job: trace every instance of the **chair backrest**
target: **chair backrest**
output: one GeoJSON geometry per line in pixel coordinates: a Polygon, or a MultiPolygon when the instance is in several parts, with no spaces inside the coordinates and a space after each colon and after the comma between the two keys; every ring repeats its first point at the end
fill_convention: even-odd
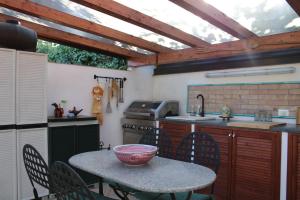
{"type": "Polygon", "coordinates": [[[213,170],[217,173],[220,165],[220,152],[219,145],[214,139],[212,136],[206,133],[193,132],[186,136],[181,142],[177,148],[176,153],[176,159],[187,162],[191,162],[197,164],[205,166],[213,170]]]}
{"type": "Polygon", "coordinates": [[[34,182],[48,189],[49,189],[49,171],[48,167],[46,163],[39,152],[31,145],[26,143],[23,147],[23,159],[26,171],[32,186],[33,186],[33,190],[35,198],[39,197],[38,196],[37,192],[34,186],[34,182]]]}
{"type": "Polygon", "coordinates": [[[157,155],[161,157],[169,158],[173,158],[173,146],[171,140],[169,136],[166,132],[161,129],[157,128],[154,128],[154,129],[147,131],[142,137],[139,142],[140,144],[144,144],[156,146],[158,147],[158,150],[157,155]]]}
{"type": "MultiPolygon", "coordinates": [[[[197,164],[205,166],[215,171],[216,175],[217,174],[220,164],[220,151],[218,143],[216,142],[212,136],[206,133],[205,133],[194,132],[189,134],[184,138],[183,139],[179,145],[176,150],[176,159],[179,160],[187,162],[191,162],[197,164]]],[[[212,184],[210,188],[210,193],[213,194],[214,192],[214,184],[212,184]]]]}
{"type": "Polygon", "coordinates": [[[96,200],[96,199],[89,190],[86,184],[81,178],[71,167],[64,163],[60,161],[55,161],[52,166],[51,164],[50,171],[50,177],[52,185],[52,189],[56,194],[58,200],[96,200]]]}

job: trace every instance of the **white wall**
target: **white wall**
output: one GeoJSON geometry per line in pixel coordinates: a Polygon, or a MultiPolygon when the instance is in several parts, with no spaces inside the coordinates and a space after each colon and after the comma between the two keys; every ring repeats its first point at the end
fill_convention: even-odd
{"type": "MultiPolygon", "coordinates": [[[[92,98],[91,93],[92,87],[96,85],[97,82],[93,79],[93,75],[95,74],[103,76],[126,77],[127,79],[124,85],[124,98],[125,102],[123,104],[119,104],[119,109],[116,108],[115,99],[113,100],[112,105],[113,113],[105,113],[105,109],[107,101],[107,93],[105,93],[103,102],[104,122],[100,129],[100,137],[106,145],[110,144],[114,146],[122,143],[122,132],[120,122],[124,109],[126,109],[131,102],[135,100],[152,100],[152,92],[153,80],[152,76],[153,72],[153,67],[149,66],[150,67],[136,68],[131,71],[113,70],[82,66],[48,63],[48,116],[53,115],[53,109],[52,103],[61,101],[62,99],[67,100],[67,108],[70,109],[75,105],[78,109],[83,108],[82,115],[91,115],[92,98]]],[[[101,84],[104,85],[105,81],[101,84]]]]}
{"type": "MultiPolygon", "coordinates": [[[[251,76],[245,77],[238,77],[216,78],[206,78],[205,75],[206,72],[198,72],[178,74],[168,75],[164,75],[154,76],[153,94],[154,100],[178,100],[180,103],[180,115],[186,115],[187,93],[187,86],[193,84],[213,84],[236,83],[244,83],[267,82],[275,82],[300,81],[300,63],[295,64],[277,65],[265,67],[259,67],[260,69],[263,68],[290,66],[296,67],[296,73],[292,74],[278,75],[251,76]]],[[[252,67],[251,69],[256,69],[256,67],[252,67]]]]}
{"type": "MultiPolygon", "coordinates": [[[[296,74],[263,76],[235,77],[225,78],[205,78],[205,72],[199,72],[168,75],[152,76],[153,70],[153,66],[138,68],[131,71],[126,71],[102,69],[90,67],[49,63],[48,68],[48,114],[53,116],[53,108],[50,103],[57,102],[63,99],[68,101],[67,108],[71,109],[74,105],[78,108],[84,108],[83,115],[91,115],[91,106],[92,102],[91,89],[97,83],[93,78],[94,74],[106,76],[110,76],[127,77],[124,90],[125,99],[125,103],[121,104],[117,110],[114,101],[112,102],[113,112],[110,114],[104,113],[104,123],[100,128],[100,136],[106,145],[110,144],[115,145],[122,143],[122,133],[120,121],[124,111],[133,100],[178,100],[180,103],[180,114],[186,114],[187,89],[187,85],[196,84],[211,84],[234,83],[272,82],[283,81],[300,81],[300,63],[296,64],[279,65],[282,66],[293,66],[297,68],[296,74]]],[[[107,98],[105,93],[103,104],[103,108],[105,109],[107,98]]],[[[278,67],[278,66],[263,67],[263,68],[278,67]]]]}

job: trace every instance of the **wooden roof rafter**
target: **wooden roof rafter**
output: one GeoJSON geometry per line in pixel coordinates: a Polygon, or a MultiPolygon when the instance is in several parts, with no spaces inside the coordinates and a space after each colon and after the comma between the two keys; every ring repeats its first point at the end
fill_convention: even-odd
{"type": "Polygon", "coordinates": [[[130,58],[137,57],[142,57],[146,55],[138,53],[137,52],[126,49],[113,45],[108,44],[98,41],[90,39],[74,34],[56,29],[43,25],[35,23],[25,20],[0,13],[0,21],[5,21],[9,19],[15,19],[21,22],[22,25],[26,27],[34,30],[37,32],[38,38],[44,39],[52,41],[59,42],[63,44],[68,44],[77,46],[81,46],[100,51],[104,51],[109,53],[112,54],[116,54],[121,56],[130,58]]]}
{"type": "Polygon", "coordinates": [[[200,48],[190,48],[176,51],[168,53],[162,53],[158,54],[158,59],[157,61],[154,55],[150,55],[143,59],[137,58],[130,59],[130,62],[137,63],[144,61],[143,63],[146,65],[155,64],[157,63],[158,65],[163,64],[175,63],[187,61],[197,60],[201,60],[213,58],[227,57],[232,56],[242,55],[265,52],[277,50],[280,50],[296,48],[300,48],[300,30],[295,32],[283,33],[274,35],[266,36],[235,41],[212,45],[208,47],[200,48]]]}
{"type": "Polygon", "coordinates": [[[298,0],[287,0],[287,1],[297,14],[300,16],[300,1],[298,0]]]}
{"type": "MultiPolygon", "coordinates": [[[[179,4],[191,12],[200,12],[199,16],[206,16],[206,20],[222,29],[231,34],[240,38],[247,38],[238,41],[228,42],[224,43],[184,49],[182,50],[173,50],[168,48],[122,32],[89,21],[27,0],[18,0],[14,1],[8,0],[0,0],[0,6],[1,6],[27,14],[59,24],[93,34],[98,35],[145,49],[157,53],[154,55],[146,55],[105,43],[76,35],[30,22],[25,22],[31,28],[36,29],[40,37],[64,43],[76,44],[91,48],[113,53],[127,57],[132,66],[139,66],[153,64],[159,65],[164,64],[196,60],[203,60],[207,59],[251,54],[276,50],[282,50],[292,48],[300,48],[300,31],[267,36],[259,37],[219,11],[215,8],[207,4],[208,7],[199,8],[200,2],[204,3],[203,0],[170,0],[179,4]],[[192,4],[196,1],[199,4],[192,4]]],[[[287,0],[299,15],[300,10],[300,6],[297,0],[287,0]]],[[[98,2],[95,0],[73,0],[77,2],[98,2]]],[[[109,2],[112,0],[103,0],[103,2],[109,2]]],[[[0,17],[3,18],[2,14],[0,17]]]]}
{"type": "Polygon", "coordinates": [[[239,38],[240,39],[245,39],[255,37],[257,37],[257,35],[247,29],[231,18],[227,16],[223,13],[214,7],[208,4],[202,0],[170,0],[170,1],[183,8],[198,16],[219,28],[235,37],[239,38]]]}
{"type": "Polygon", "coordinates": [[[69,27],[77,29],[86,32],[104,37],[138,47],[154,52],[169,52],[174,51],[171,49],[146,40],[115,30],[104,26],[63,12],[32,2],[29,0],[18,0],[14,1],[8,0],[0,0],[0,6],[1,6],[36,17],[69,27]]]}
{"type": "Polygon", "coordinates": [[[198,47],[211,45],[208,42],[204,41],[197,37],[187,33],[172,26],[140,12],[123,5],[115,1],[111,0],[71,0],[80,4],[90,8],[112,16],[141,27],[167,37],[175,40],[192,47],[198,47]]]}

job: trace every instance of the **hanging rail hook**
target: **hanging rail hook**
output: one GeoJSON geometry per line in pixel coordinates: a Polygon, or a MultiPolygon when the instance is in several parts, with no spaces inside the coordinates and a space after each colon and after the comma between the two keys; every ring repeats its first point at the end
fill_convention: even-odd
{"type": "Polygon", "coordinates": [[[106,81],[109,80],[123,80],[124,82],[128,79],[126,77],[122,78],[118,77],[114,77],[100,76],[94,75],[94,79],[98,79],[97,80],[102,78],[106,80],[106,81]]]}

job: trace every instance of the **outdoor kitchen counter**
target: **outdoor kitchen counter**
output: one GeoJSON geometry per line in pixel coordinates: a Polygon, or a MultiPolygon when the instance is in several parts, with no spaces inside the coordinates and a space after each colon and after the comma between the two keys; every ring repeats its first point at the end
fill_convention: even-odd
{"type": "Polygon", "coordinates": [[[48,118],[48,122],[64,122],[79,121],[83,121],[96,120],[96,117],[92,116],[78,115],[80,116],[74,117],[69,117],[65,116],[63,117],[59,117],[49,116],[48,118]]]}
{"type": "MultiPolygon", "coordinates": [[[[220,120],[222,119],[210,120],[196,121],[186,120],[182,120],[168,119],[162,118],[158,120],[161,121],[166,121],[179,123],[183,123],[188,124],[186,123],[192,124],[196,124],[205,126],[209,126],[225,128],[232,128],[237,129],[235,128],[242,129],[248,129],[250,128],[236,127],[228,126],[226,121],[220,120]]],[[[270,129],[269,129],[265,131],[279,132],[298,133],[300,133],[300,125],[292,124],[286,124],[286,125],[274,127],[270,129]]],[[[244,121],[238,120],[230,120],[230,122],[242,122],[244,121]]],[[[262,130],[261,128],[260,130],[262,130]]]]}

